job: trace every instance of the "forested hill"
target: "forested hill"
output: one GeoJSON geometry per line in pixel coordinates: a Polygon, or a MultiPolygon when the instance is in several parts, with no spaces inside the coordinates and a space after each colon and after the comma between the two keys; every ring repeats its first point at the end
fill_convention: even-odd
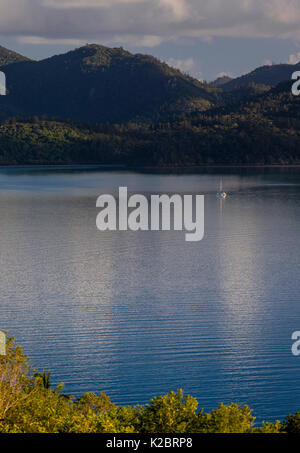
{"type": "Polygon", "coordinates": [[[216,104],[218,89],[186,75],[149,55],[133,54],[121,48],[111,48],[91,44],[63,54],[40,61],[20,61],[3,67],[7,80],[8,96],[1,100],[2,119],[8,117],[6,112],[12,108],[23,116],[34,115],[45,115],[94,123],[106,122],[115,123],[134,121],[144,122],[162,120],[195,110],[205,110],[216,104]]]}
{"type": "Polygon", "coordinates": [[[174,120],[194,112],[201,112],[224,105],[233,104],[241,100],[246,100],[272,88],[281,82],[290,80],[293,72],[300,69],[300,63],[294,66],[285,64],[261,67],[241,77],[233,79],[222,77],[211,83],[202,82],[189,76],[149,55],[133,54],[121,48],[111,48],[94,44],[90,44],[64,54],[38,61],[33,61],[14,52],[0,46],[0,69],[6,74],[8,96],[0,98],[0,121],[18,115],[24,117],[45,115],[58,118],[93,123],[125,123],[130,121],[144,123],[174,120]]]}
{"type": "Polygon", "coordinates": [[[0,46],[0,70],[3,71],[5,67],[11,64],[29,60],[28,58],[21,55],[17,53],[0,46]]]}
{"type": "Polygon", "coordinates": [[[113,125],[105,124],[93,125],[36,118],[24,122],[13,118],[0,127],[0,164],[57,164],[84,163],[121,164],[137,166],[192,166],[212,164],[256,164],[260,165],[273,164],[300,164],[300,97],[292,96],[289,84],[283,84],[264,94],[257,96],[246,102],[240,102],[229,108],[225,106],[205,112],[189,114],[183,118],[169,122],[161,122],[154,124],[129,123],[125,125],[117,124],[113,125]]]}
{"type": "Polygon", "coordinates": [[[203,83],[173,68],[151,56],[131,53],[121,48],[112,48],[96,45],[87,45],[73,51],[36,62],[0,47],[0,62],[7,77],[8,96],[0,96],[0,164],[98,163],[146,166],[192,166],[212,164],[300,164],[300,98],[291,94],[291,75],[300,65],[280,65],[261,68],[242,78],[229,81],[223,78],[215,84],[203,83]],[[278,80],[290,80],[277,85],[278,80]]]}
{"type": "Polygon", "coordinates": [[[295,65],[285,64],[271,65],[260,67],[249,73],[237,78],[233,79],[222,85],[222,89],[226,91],[230,91],[242,88],[247,87],[254,84],[257,85],[262,85],[270,87],[274,87],[282,82],[290,80],[293,72],[300,71],[300,63],[295,65]]]}

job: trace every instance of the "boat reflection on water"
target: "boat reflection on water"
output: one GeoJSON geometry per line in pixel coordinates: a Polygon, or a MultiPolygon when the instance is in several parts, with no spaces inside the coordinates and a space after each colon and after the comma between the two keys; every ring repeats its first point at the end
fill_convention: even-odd
{"type": "Polygon", "coordinates": [[[225,199],[227,197],[227,193],[224,191],[223,190],[223,181],[221,177],[219,191],[217,194],[217,198],[221,199],[225,199]]]}

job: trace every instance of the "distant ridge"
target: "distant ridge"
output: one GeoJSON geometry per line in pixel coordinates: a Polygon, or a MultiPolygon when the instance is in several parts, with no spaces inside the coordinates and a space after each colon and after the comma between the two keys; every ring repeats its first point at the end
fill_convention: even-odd
{"type": "Polygon", "coordinates": [[[250,86],[252,84],[263,85],[271,87],[274,87],[280,83],[286,81],[291,80],[291,76],[293,72],[300,70],[300,63],[295,65],[283,64],[268,66],[264,66],[260,67],[249,73],[240,77],[234,79],[222,85],[222,90],[230,91],[250,86]]]}
{"type": "Polygon", "coordinates": [[[220,76],[222,77],[218,77],[215,81],[211,82],[211,86],[212,85],[216,87],[221,87],[235,79],[231,78],[233,77],[225,76],[220,76]]]}
{"type": "Polygon", "coordinates": [[[11,64],[20,62],[25,61],[30,61],[30,59],[19,54],[13,51],[9,50],[5,48],[0,45],[0,70],[11,64]]]}
{"type": "Polygon", "coordinates": [[[149,55],[133,54],[121,48],[111,48],[94,44],[90,44],[64,54],[51,57],[41,61],[31,61],[23,57],[9,54],[10,51],[3,51],[4,71],[7,77],[8,96],[6,102],[18,109],[22,115],[45,115],[94,123],[105,122],[154,121],[162,119],[170,119],[174,116],[197,110],[204,111],[216,103],[217,89],[188,76],[149,55]]]}

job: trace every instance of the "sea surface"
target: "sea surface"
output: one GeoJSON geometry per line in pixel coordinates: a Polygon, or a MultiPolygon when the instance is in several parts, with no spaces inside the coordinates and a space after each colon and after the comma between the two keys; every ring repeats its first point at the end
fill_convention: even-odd
{"type": "Polygon", "coordinates": [[[220,402],[246,404],[251,406],[258,421],[281,419],[290,413],[300,411],[300,357],[291,355],[292,333],[300,330],[300,168],[239,168],[165,171],[161,172],[89,167],[49,168],[0,169],[0,327],[16,338],[30,358],[33,367],[52,371],[52,385],[64,381],[66,393],[78,394],[105,391],[115,403],[123,405],[145,404],[151,397],[181,388],[196,397],[204,410],[215,408],[220,402]],[[99,232],[96,227],[96,198],[102,194],[117,194],[119,186],[127,186],[130,193],[150,194],[200,194],[205,196],[205,236],[201,242],[187,243],[183,232],[99,232]],[[221,178],[228,197],[222,202],[215,197],[221,178]]]}

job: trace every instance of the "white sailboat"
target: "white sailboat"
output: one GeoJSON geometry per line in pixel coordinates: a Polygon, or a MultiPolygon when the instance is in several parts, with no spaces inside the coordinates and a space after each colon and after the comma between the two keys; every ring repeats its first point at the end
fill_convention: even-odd
{"type": "Polygon", "coordinates": [[[224,191],[223,190],[223,182],[222,177],[220,181],[220,185],[219,192],[217,194],[217,198],[221,199],[225,199],[227,197],[227,193],[224,191]]]}

